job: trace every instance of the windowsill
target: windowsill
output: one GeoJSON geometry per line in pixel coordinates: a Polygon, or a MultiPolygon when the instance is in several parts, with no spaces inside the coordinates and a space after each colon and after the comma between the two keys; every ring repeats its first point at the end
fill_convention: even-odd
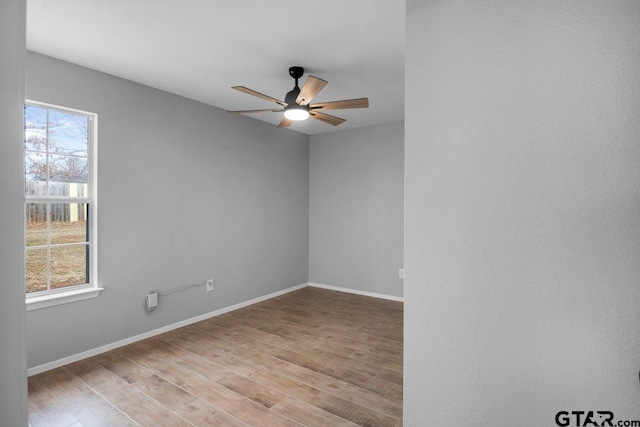
{"type": "Polygon", "coordinates": [[[45,295],[37,297],[26,297],[26,307],[27,311],[35,310],[49,307],[83,300],[95,298],[99,296],[103,288],[89,287],[90,288],[85,288],[45,295]]]}

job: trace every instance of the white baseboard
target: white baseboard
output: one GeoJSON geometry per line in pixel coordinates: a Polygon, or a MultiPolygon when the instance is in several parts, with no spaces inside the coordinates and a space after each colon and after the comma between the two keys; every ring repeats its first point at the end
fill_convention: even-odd
{"type": "Polygon", "coordinates": [[[93,356],[139,341],[182,327],[254,304],[310,286],[309,282],[296,286],[227,307],[169,325],[141,334],[112,343],[90,350],[37,366],[27,369],[28,376],[30,376],[53,369],[93,356]]]}
{"type": "Polygon", "coordinates": [[[345,288],[322,284],[309,282],[308,286],[326,289],[342,292],[344,292],[366,296],[377,298],[390,300],[404,302],[404,298],[402,297],[388,295],[363,291],[347,288],[345,288]]]}

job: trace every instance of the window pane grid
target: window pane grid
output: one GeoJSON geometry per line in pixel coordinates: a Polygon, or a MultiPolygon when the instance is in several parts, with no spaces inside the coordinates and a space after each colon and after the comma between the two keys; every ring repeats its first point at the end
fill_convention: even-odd
{"type": "Polygon", "coordinates": [[[89,204],[73,203],[54,203],[50,201],[42,204],[26,203],[26,216],[25,249],[27,293],[40,292],[80,285],[87,285],[89,281],[90,244],[89,239],[89,204]]]}
{"type": "Polygon", "coordinates": [[[92,141],[93,123],[92,116],[70,110],[29,103],[25,105],[25,139],[24,143],[25,175],[25,230],[26,293],[30,294],[44,292],[57,292],[71,288],[91,286],[90,276],[91,252],[90,214],[93,203],[93,173],[91,169],[95,162],[92,158],[92,141]]]}
{"type": "Polygon", "coordinates": [[[83,197],[48,197],[38,196],[30,197],[28,196],[24,198],[29,201],[27,203],[64,203],[68,202],[79,203],[90,203],[93,198],[83,197]]]}
{"type": "Polygon", "coordinates": [[[92,120],[90,116],[74,112],[69,112],[59,109],[27,104],[25,112],[25,195],[32,196],[67,196],[69,184],[83,184],[87,187],[84,196],[90,196],[88,184],[91,164],[89,160],[90,153],[90,137],[92,129],[92,120]]]}
{"type": "Polygon", "coordinates": [[[89,245],[89,242],[81,242],[79,243],[73,243],[57,244],[53,244],[49,246],[45,245],[37,246],[30,246],[24,249],[27,251],[32,250],[42,249],[46,249],[49,247],[53,248],[57,247],[61,247],[84,246],[89,245]]]}
{"type": "MultiPolygon", "coordinates": [[[[46,151],[37,150],[25,149],[26,154],[27,153],[33,153],[49,155],[49,154],[58,155],[62,155],[59,153],[50,153],[46,151]]],[[[65,154],[67,153],[63,154],[65,157],[70,157],[84,159],[88,159],[88,156],[84,155],[72,154],[65,154]]]]}

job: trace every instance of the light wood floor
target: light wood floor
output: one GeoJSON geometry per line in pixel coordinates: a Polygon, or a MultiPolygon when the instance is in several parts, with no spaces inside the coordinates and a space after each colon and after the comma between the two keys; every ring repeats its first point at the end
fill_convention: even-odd
{"type": "Polygon", "coordinates": [[[314,288],[305,288],[294,292],[34,376],[29,378],[29,421],[32,426],[203,426],[402,426],[402,397],[403,303],[314,288]]]}

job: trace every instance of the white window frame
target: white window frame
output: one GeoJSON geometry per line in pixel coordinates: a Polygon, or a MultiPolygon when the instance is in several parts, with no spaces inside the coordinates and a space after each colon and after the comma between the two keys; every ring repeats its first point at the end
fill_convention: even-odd
{"type": "MultiPolygon", "coordinates": [[[[98,261],[97,226],[98,222],[97,195],[97,114],[89,112],[31,100],[25,100],[25,105],[28,105],[86,116],[89,120],[88,157],[89,172],[88,177],[88,196],[80,198],[64,196],[30,196],[25,194],[23,211],[25,216],[23,223],[24,228],[26,223],[26,206],[30,203],[67,203],[71,201],[76,201],[80,203],[88,203],[89,231],[88,243],[89,247],[89,283],[27,294],[25,289],[27,311],[98,297],[103,288],[98,286],[98,277],[97,273],[98,261]]],[[[26,264],[26,241],[23,255],[23,259],[26,264]]],[[[22,172],[24,176],[24,155],[22,172]]]]}

